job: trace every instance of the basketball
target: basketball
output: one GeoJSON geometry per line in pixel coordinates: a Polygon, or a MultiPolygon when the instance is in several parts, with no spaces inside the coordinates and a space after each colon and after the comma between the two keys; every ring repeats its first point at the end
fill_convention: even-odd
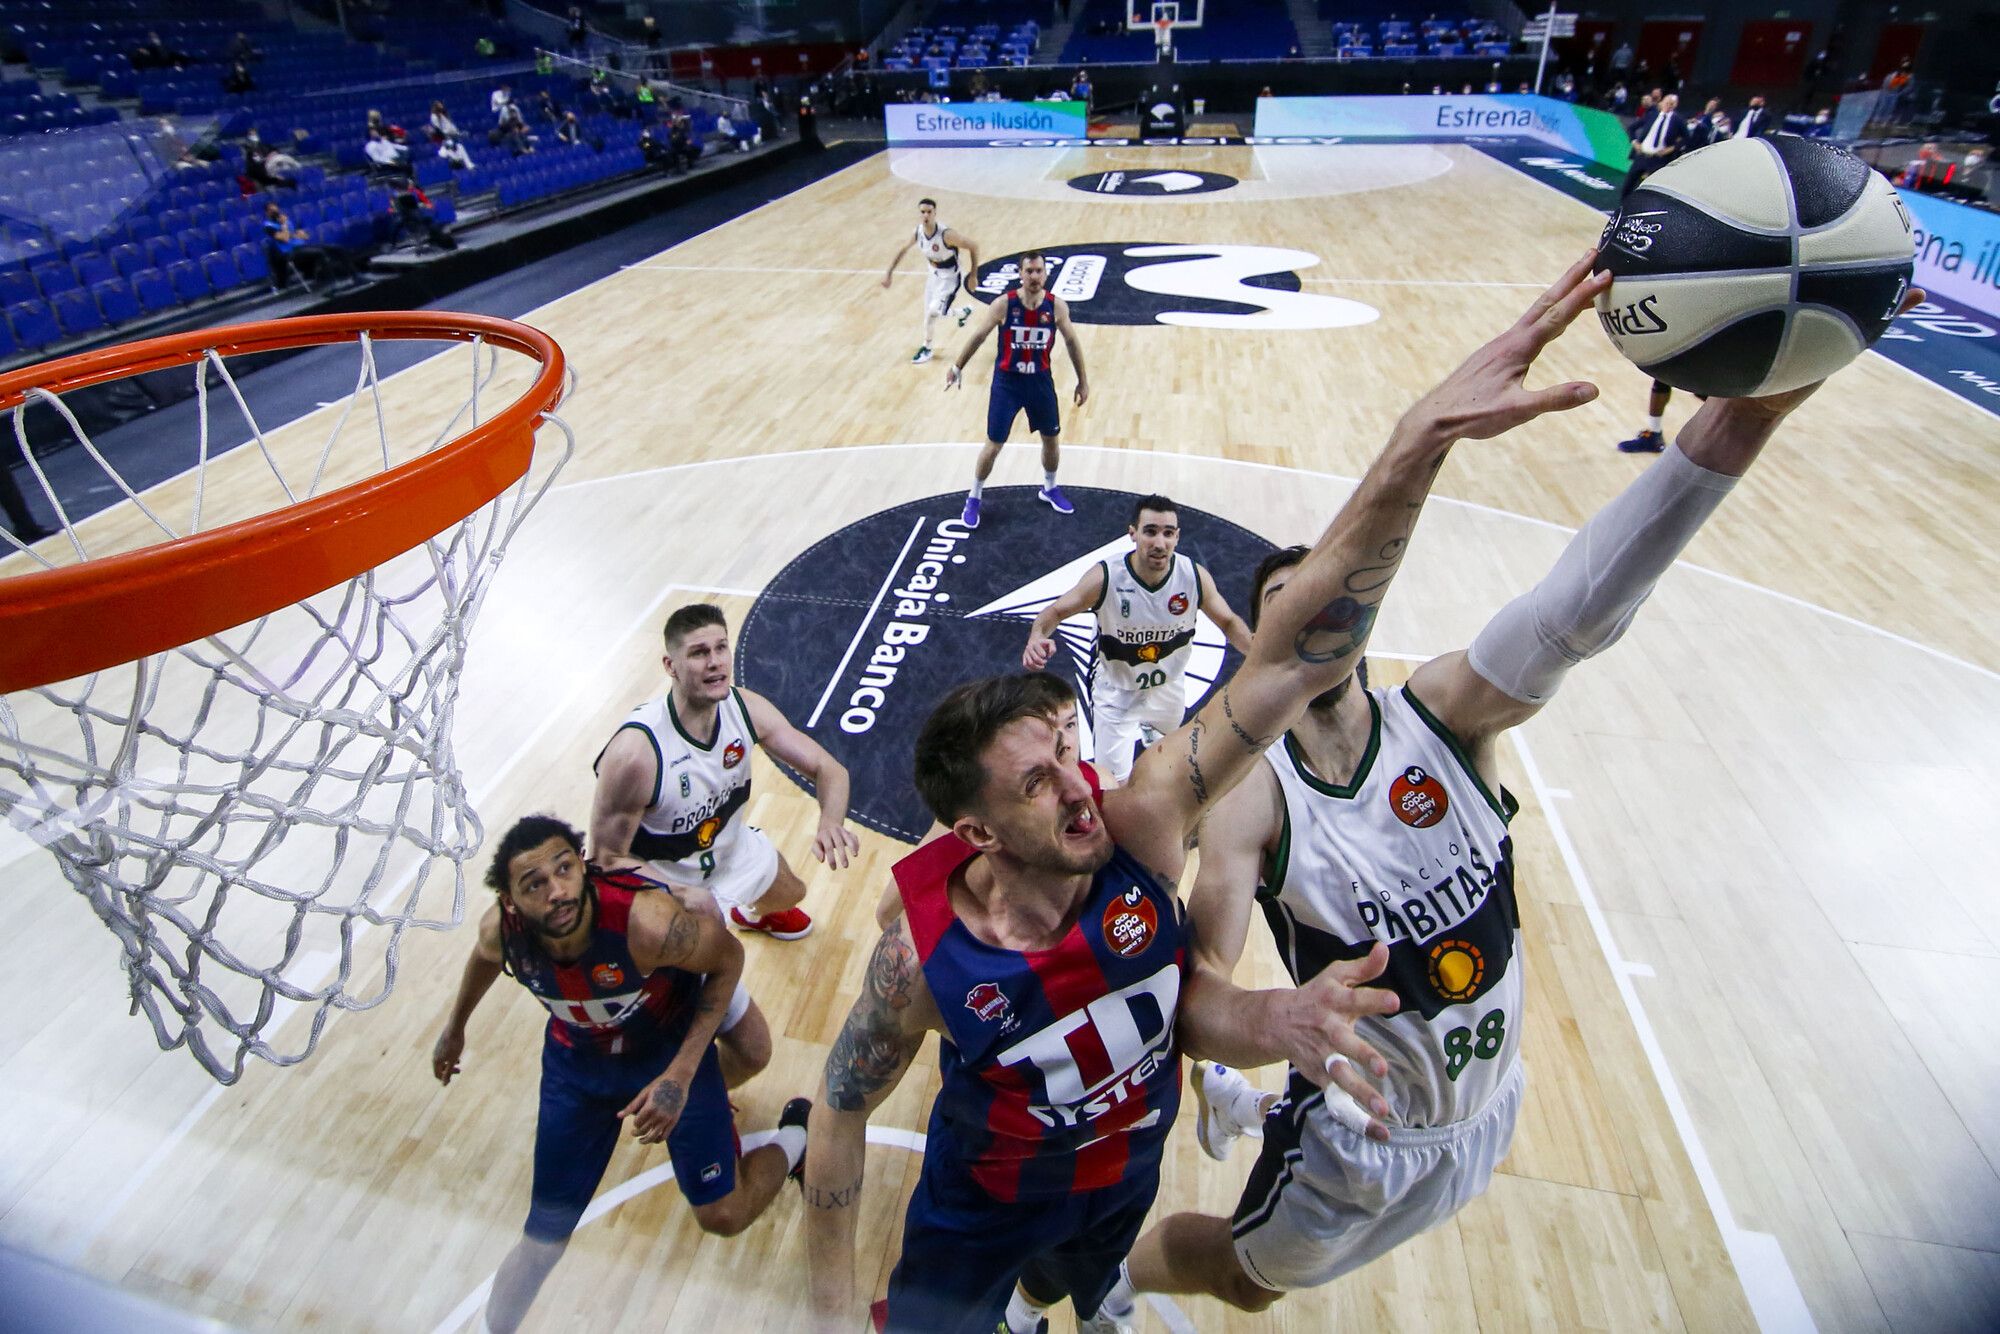
{"type": "Polygon", "coordinates": [[[1785,392],[1824,379],[1872,345],[1889,325],[1910,282],[1914,260],[1911,220],[1892,186],[1853,154],[1817,141],[1780,135],[1726,140],[1695,152],[1657,171],[1621,203],[1601,235],[1598,268],[1615,276],[1595,305],[1604,330],[1621,353],[1658,381],[1704,396],[1741,397],[1785,392]]]}

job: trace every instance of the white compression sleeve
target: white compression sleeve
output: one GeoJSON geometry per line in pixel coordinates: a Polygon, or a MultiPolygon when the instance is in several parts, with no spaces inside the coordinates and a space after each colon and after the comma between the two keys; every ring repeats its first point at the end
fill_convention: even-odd
{"type": "Polygon", "coordinates": [[[1651,467],[1579,529],[1548,574],[1533,589],[1510,602],[1483,629],[1468,648],[1468,662],[1478,674],[1508,696],[1525,703],[1541,703],[1553,695],[1568,668],[1617,642],[1658,580],[1738,481],[1693,463],[1676,444],[1669,446],[1651,467]]]}

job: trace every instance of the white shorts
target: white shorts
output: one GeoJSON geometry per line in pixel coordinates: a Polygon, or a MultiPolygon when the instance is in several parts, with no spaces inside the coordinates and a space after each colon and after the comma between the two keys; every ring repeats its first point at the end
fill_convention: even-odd
{"type": "Polygon", "coordinates": [[[960,285],[961,269],[955,266],[947,269],[931,269],[926,278],[925,295],[925,312],[927,316],[943,316],[949,314],[960,285]]]}
{"type": "Polygon", "coordinates": [[[746,824],[732,835],[725,835],[726,845],[717,849],[714,870],[704,878],[682,863],[655,861],[648,864],[665,882],[678,888],[698,889],[706,893],[724,912],[731,907],[747,910],[769,890],[778,872],[781,860],[775,847],[759,828],[746,824]]]}
{"type": "Polygon", "coordinates": [[[1150,746],[1179,727],[1186,711],[1182,683],[1177,679],[1143,691],[1128,691],[1109,687],[1093,689],[1091,723],[1096,763],[1120,786],[1128,780],[1134,762],[1135,746],[1150,746]]]}
{"type": "Polygon", "coordinates": [[[1262,1148],[1232,1222],[1235,1252],[1247,1276],[1274,1292],[1322,1286],[1450,1218],[1487,1188],[1494,1169],[1509,1150],[1522,1096],[1524,1069],[1518,1061],[1487,1105],[1469,1119],[1437,1128],[1392,1131],[1388,1143],[1374,1142],[1333,1115],[1322,1093],[1293,1072],[1288,1096],[1267,1117],[1262,1148]]]}
{"type": "Polygon", "coordinates": [[[744,982],[740,979],[732,995],[724,1018],[717,1031],[718,1035],[729,1033],[745,1016],[751,1003],[751,997],[744,982]]]}

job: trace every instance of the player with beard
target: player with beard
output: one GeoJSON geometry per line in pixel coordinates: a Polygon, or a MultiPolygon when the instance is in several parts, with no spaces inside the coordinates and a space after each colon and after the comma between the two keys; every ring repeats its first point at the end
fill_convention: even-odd
{"type": "Polygon", "coordinates": [[[1084,1330],[1105,1330],[1130,1318],[1130,1303],[1107,1298],[1157,1191],[1161,1153],[1178,1107],[1180,1051],[1238,1066],[1281,1054],[1321,1086],[1332,1080],[1380,1120],[1391,1107],[1361,1074],[1386,1075],[1385,1061],[1355,1034],[1356,1019],[1397,1009],[1393,993],[1362,986],[1387,964],[1383,946],[1328,968],[1297,990],[1241,991],[1219,970],[1193,967],[1177,883],[1195,825],[1315,699],[1351,676],[1435,475],[1457,439],[1492,437],[1544,414],[1591,401],[1595,387],[1576,383],[1529,391],[1521,383],[1537,354],[1591,304],[1610,278],[1590,276],[1587,254],[1508,331],[1482,348],[1402,417],[1386,449],[1282,591],[1268,601],[1244,665],[1195,717],[1140,757],[1129,784],[1094,801],[1074,758],[1020,676],[970,682],[947,694],[916,743],[915,783],[936,817],[958,837],[934,840],[894,868],[906,914],[881,935],[860,994],[832,1047],[810,1126],[806,1189],[811,1296],[817,1328],[845,1331],[856,1320],[854,1235],[862,1187],[866,1120],[902,1078],[928,1031],[940,1032],[941,1088],[931,1111],[922,1173],[906,1214],[902,1255],[889,1280],[885,1317],[891,1331],[1033,1330],[1047,1305],[1069,1296],[1084,1330]]]}
{"type": "MultiPolygon", "coordinates": [[[[1262,1122],[1263,1147],[1232,1219],[1181,1212],[1142,1237],[1112,1300],[1133,1302],[1136,1291],[1209,1294],[1246,1311],[1263,1311],[1292,1289],[1322,1286],[1447,1220],[1484,1191],[1508,1150],[1524,1092],[1520,1045],[1525,993],[1508,824],[1518,805],[1498,780],[1499,737],[1541,712],[1570,668],[1616,644],[1659,579],[1749,469],[1784,418],[1818,386],[1760,399],[1707,400],[1659,460],[1583,526],[1539,584],[1501,609],[1467,647],[1421,664],[1403,688],[1354,689],[1345,670],[1241,785],[1217,803],[1203,825],[1202,862],[1190,903],[1200,973],[1232,974],[1245,943],[1253,903],[1261,904],[1281,958],[1296,983],[1388,952],[1381,984],[1399,1004],[1358,1020],[1383,1091],[1325,1088],[1322,1070],[1293,1061],[1284,1097],[1260,1093],[1225,1063],[1198,1067],[1198,1140],[1211,1157],[1226,1157],[1232,1139],[1262,1122]]],[[[1269,556],[1256,573],[1250,614],[1267,617],[1290,605],[1316,554],[1297,548],[1269,556]]],[[[1389,563],[1370,584],[1379,600],[1396,570],[1389,563]]]]}
{"type": "Polygon", "coordinates": [[[510,973],[548,1008],[530,1209],[522,1235],[495,1275],[482,1328],[492,1334],[510,1334],[521,1322],[593,1196],[626,1120],[641,1143],[666,1143],[677,1183],[704,1231],[729,1237],[740,1233],[765,1210],[804,1155],[807,1099],[794,1099],[785,1107],[775,1141],[739,1157],[733,1113],[713,1040],[744,969],[743,948],[711,913],[686,908],[668,888],[646,879],[628,857],[606,867],[585,862],[581,836],[558,818],[532,815],[516,823],[500,840],[485,879],[498,900],[483,916],[454,1003],[432,1053],[434,1074],[446,1086],[460,1073],[467,1021],[499,975],[510,973]]]}
{"type": "Polygon", "coordinates": [[[1136,502],[1128,532],[1135,549],[1115,562],[1102,560],[1084,572],[1076,585],[1035,617],[1022,658],[1024,669],[1043,670],[1055,651],[1055,629],[1072,616],[1093,613],[1097,627],[1097,658],[1091,681],[1094,752],[1116,786],[1129,779],[1135,747],[1149,746],[1181,724],[1185,711],[1185,675],[1192,653],[1199,612],[1206,612],[1234,649],[1247,654],[1251,630],[1228,606],[1205,567],[1177,552],[1181,531],[1177,508],[1166,496],[1149,494],[1136,502]]]}
{"type": "Polygon", "coordinates": [[[1047,258],[1035,250],[1021,255],[1019,287],[989,304],[946,376],[946,391],[959,387],[964,367],[991,331],[1001,329],[989,400],[986,441],[975,466],[975,477],[960,518],[967,528],[979,527],[983,487],[1019,413],[1026,409],[1030,429],[1041,435],[1044,484],[1037,495],[1062,515],[1075,510],[1058,485],[1060,415],[1050,364],[1055,334],[1060,333],[1078,377],[1073,401],[1080,408],[1089,392],[1083,354],[1065,302],[1047,292],[1047,258]]]}

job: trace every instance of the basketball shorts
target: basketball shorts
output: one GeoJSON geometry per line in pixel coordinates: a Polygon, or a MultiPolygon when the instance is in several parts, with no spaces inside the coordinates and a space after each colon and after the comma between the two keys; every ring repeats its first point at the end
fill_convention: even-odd
{"type": "Polygon", "coordinates": [[[1055,435],[1060,432],[1060,415],[1053,375],[1036,373],[996,372],[993,378],[989,401],[987,436],[990,441],[1005,442],[1008,438],[1015,418],[1025,409],[1029,428],[1038,434],[1055,435]]]}
{"type": "Polygon", "coordinates": [[[1118,1267],[1136,1240],[1158,1189],[1157,1165],[1115,1185],[1049,1200],[1004,1203],[994,1200],[956,1165],[928,1155],[905,1217],[903,1251],[888,1283],[886,1329],[893,1334],[991,1334],[1000,1323],[1017,1279],[1039,1301],[1070,1297],[1080,1318],[1091,1316],[1117,1280],[1118,1267]]]}
{"type": "Polygon", "coordinates": [[[698,889],[708,894],[724,912],[733,907],[749,910],[773,885],[781,862],[776,848],[759,828],[746,823],[726,829],[713,851],[713,869],[704,875],[693,860],[680,862],[654,861],[648,864],[658,877],[676,888],[698,889]]]}
{"type": "MultiPolygon", "coordinates": [[[[531,1206],[523,1232],[538,1241],[561,1241],[573,1232],[596,1191],[625,1124],[617,1114],[670,1063],[679,1048],[672,1042],[645,1056],[612,1055],[589,1049],[566,1047],[545,1039],[533,1168],[531,1206]]],[[[734,1190],[739,1149],[727,1088],[712,1043],[690,1084],[683,1113],[666,1141],[677,1185],[692,1206],[720,1200],[734,1190]]]]}
{"type": "Polygon", "coordinates": [[[1093,687],[1091,726],[1096,760],[1118,786],[1127,783],[1139,747],[1152,745],[1180,726],[1186,710],[1182,682],[1176,678],[1143,690],[1128,690],[1111,686],[1093,687]]]}
{"type": "Polygon", "coordinates": [[[926,278],[924,299],[926,316],[943,316],[949,314],[955,297],[960,287],[961,271],[957,265],[944,268],[932,268],[926,278]]]}
{"type": "Polygon", "coordinates": [[[1274,1291],[1318,1287],[1373,1260],[1403,1242],[1449,1219],[1488,1187],[1493,1170],[1509,1150],[1522,1096],[1524,1069],[1518,1061],[1490,1102],[1473,1117],[1444,1127],[1391,1131],[1388,1143],[1377,1143],[1338,1119],[1325,1107],[1325,1095],[1293,1071],[1287,1095],[1266,1118],[1262,1148],[1232,1221],[1234,1248],[1247,1276],[1274,1291]]]}

